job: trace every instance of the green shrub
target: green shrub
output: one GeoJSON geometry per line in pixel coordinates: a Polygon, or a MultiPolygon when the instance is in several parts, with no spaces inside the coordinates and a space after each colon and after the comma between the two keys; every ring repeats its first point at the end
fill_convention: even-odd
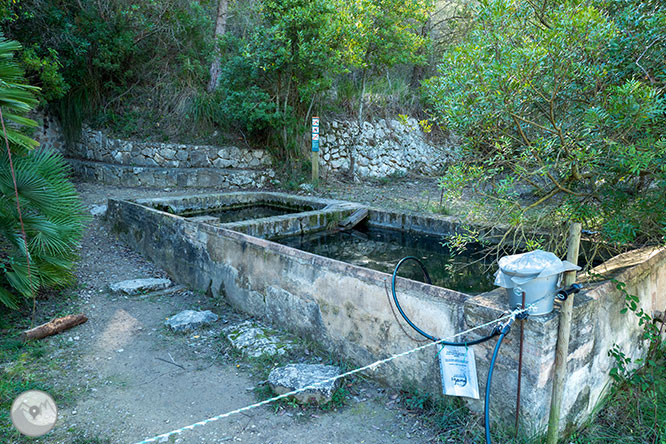
{"type": "Polygon", "coordinates": [[[209,1],[171,0],[136,2],[125,0],[66,0],[55,2],[40,0],[22,0],[1,3],[7,11],[0,19],[0,25],[7,36],[22,43],[27,50],[22,56],[29,83],[42,87],[41,94],[60,116],[69,136],[78,135],[82,116],[95,117],[95,123],[112,125],[117,116],[139,109],[143,111],[137,125],[123,128],[124,136],[130,136],[146,128],[149,132],[160,123],[162,127],[172,125],[174,132],[183,130],[182,119],[189,112],[195,88],[205,83],[212,44],[211,6],[209,1]]]}
{"type": "Polygon", "coordinates": [[[551,226],[565,226],[568,220],[582,221],[587,229],[599,231],[604,240],[619,244],[662,243],[666,235],[666,101],[664,94],[666,63],[666,41],[662,36],[666,23],[666,7],[660,2],[616,1],[561,1],[539,7],[530,1],[486,0],[477,5],[475,23],[462,43],[448,50],[439,69],[441,74],[428,82],[427,89],[430,106],[439,123],[464,137],[465,159],[451,170],[442,183],[449,192],[470,185],[486,197],[485,208],[493,206],[516,227],[538,220],[551,226]],[[521,197],[527,185],[532,189],[533,198],[527,202],[521,197]]]}

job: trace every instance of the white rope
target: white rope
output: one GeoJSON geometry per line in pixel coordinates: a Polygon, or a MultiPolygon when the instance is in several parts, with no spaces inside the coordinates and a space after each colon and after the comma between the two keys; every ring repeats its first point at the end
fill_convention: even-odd
{"type": "Polygon", "coordinates": [[[379,366],[394,360],[400,358],[410,355],[427,348],[441,343],[450,341],[458,337],[501,322],[508,319],[514,318],[522,312],[529,311],[534,304],[522,309],[517,309],[506,315],[492,321],[442,339],[422,345],[407,351],[374,362],[365,366],[351,370],[341,374],[312,384],[308,386],[261,401],[254,404],[224,413],[189,425],[169,432],[139,441],[134,444],[145,444],[162,440],[167,440],[170,436],[181,433],[188,430],[192,430],[196,427],[205,425],[209,423],[265,405],[269,404],[278,400],[286,398],[334,381],[368,370],[374,370],[379,366]]]}

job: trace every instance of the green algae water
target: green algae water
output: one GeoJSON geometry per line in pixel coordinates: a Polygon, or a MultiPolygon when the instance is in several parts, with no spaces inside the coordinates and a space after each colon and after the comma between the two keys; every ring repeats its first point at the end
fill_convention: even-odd
{"type": "MultiPolygon", "coordinates": [[[[490,259],[484,260],[480,245],[473,245],[462,254],[454,255],[449,248],[443,245],[446,237],[368,227],[349,231],[332,233],[327,232],[286,238],[279,240],[281,244],[326,257],[388,273],[392,273],[399,260],[406,256],[415,256],[423,262],[432,280],[433,285],[471,294],[477,294],[494,289],[493,283],[494,277],[490,259]]],[[[417,264],[408,261],[400,269],[399,276],[424,282],[423,274],[417,264]]]]}

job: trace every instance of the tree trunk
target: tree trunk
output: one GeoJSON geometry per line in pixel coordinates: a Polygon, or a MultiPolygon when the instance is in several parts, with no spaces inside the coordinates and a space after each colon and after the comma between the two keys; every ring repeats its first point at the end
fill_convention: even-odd
{"type": "Polygon", "coordinates": [[[348,152],[348,156],[350,160],[348,175],[352,180],[354,179],[355,161],[353,150],[354,146],[357,146],[358,144],[363,127],[363,118],[364,98],[366,87],[367,73],[367,69],[364,69],[362,79],[362,88],[359,103],[358,123],[359,127],[358,131],[354,137],[354,142],[353,146],[349,147],[348,152]]]}
{"type": "Polygon", "coordinates": [[[20,337],[24,340],[33,339],[39,339],[56,334],[80,324],[84,323],[89,319],[83,314],[78,314],[76,315],[69,315],[62,318],[58,318],[34,328],[23,332],[20,337]]]}
{"type": "Polygon", "coordinates": [[[225,34],[228,9],[228,0],[219,0],[217,12],[216,23],[214,35],[215,48],[214,53],[214,58],[210,68],[210,77],[207,89],[209,93],[214,91],[218,86],[221,73],[221,57],[218,39],[225,34]]]}
{"type": "MultiPolygon", "coordinates": [[[[425,64],[415,64],[413,67],[410,82],[410,87],[415,88],[420,87],[421,81],[425,78],[426,68],[425,64]]],[[[432,17],[430,13],[427,19],[421,28],[421,36],[424,38],[430,38],[432,31],[432,17]]],[[[419,54],[424,54],[425,52],[423,47],[419,49],[419,54]]]]}

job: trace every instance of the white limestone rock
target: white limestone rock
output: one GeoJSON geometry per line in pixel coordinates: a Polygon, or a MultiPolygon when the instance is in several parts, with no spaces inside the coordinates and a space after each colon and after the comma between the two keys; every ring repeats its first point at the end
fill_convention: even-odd
{"type": "Polygon", "coordinates": [[[169,318],[165,321],[165,325],[173,331],[182,332],[196,329],[209,324],[218,320],[218,316],[209,310],[201,311],[185,310],[169,318]]]}
{"type": "Polygon", "coordinates": [[[317,364],[290,364],[286,366],[274,369],[269,376],[268,381],[273,391],[278,394],[282,394],[307,387],[317,383],[317,385],[293,396],[301,404],[312,402],[320,404],[324,404],[331,401],[334,392],[339,384],[340,378],[330,382],[330,379],[340,375],[340,368],[336,366],[317,364]]]}
{"type": "Polygon", "coordinates": [[[110,288],[113,293],[128,295],[132,295],[165,289],[171,286],[172,282],[168,279],[156,278],[146,278],[144,279],[137,279],[127,280],[111,284],[110,288]]]}
{"type": "Polygon", "coordinates": [[[278,332],[251,321],[245,321],[245,322],[225,328],[224,331],[228,339],[234,348],[251,357],[259,357],[263,355],[273,356],[278,355],[283,355],[289,350],[293,348],[293,343],[287,339],[281,336],[278,332]]]}

